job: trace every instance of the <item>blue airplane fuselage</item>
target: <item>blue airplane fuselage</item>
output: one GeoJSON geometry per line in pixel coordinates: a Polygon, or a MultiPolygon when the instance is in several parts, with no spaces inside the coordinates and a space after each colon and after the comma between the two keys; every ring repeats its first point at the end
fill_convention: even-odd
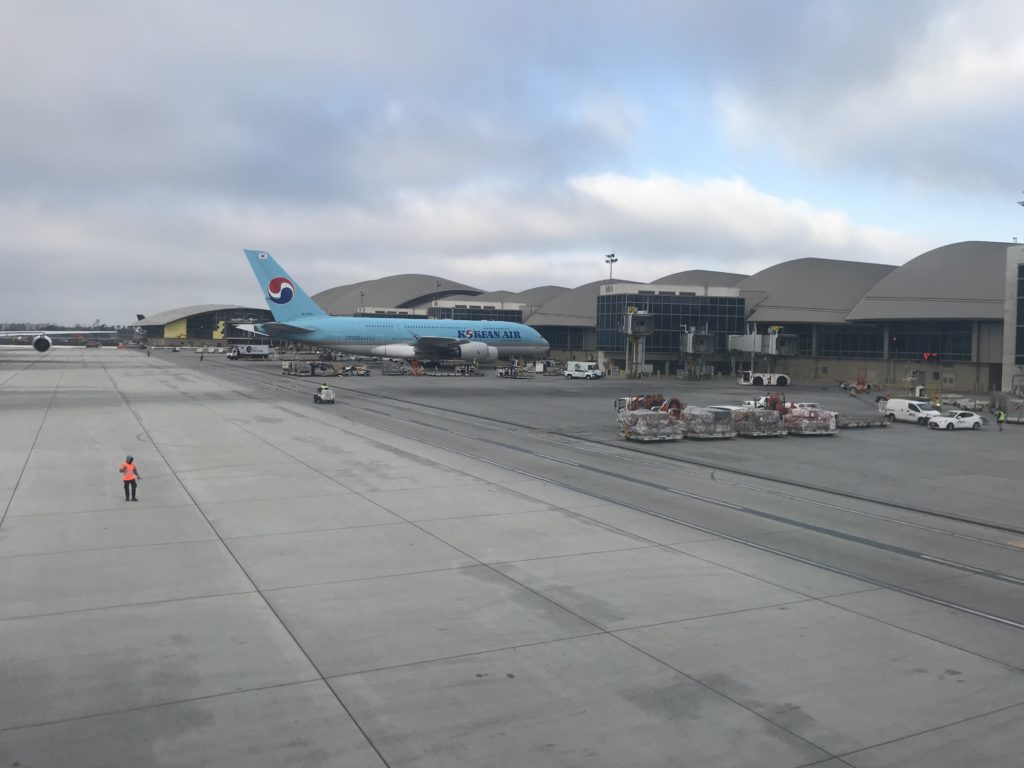
{"type": "Polygon", "coordinates": [[[477,321],[403,318],[395,317],[336,317],[327,315],[266,251],[245,250],[246,257],[262,289],[274,321],[256,325],[255,330],[273,338],[332,349],[349,353],[402,359],[458,359],[479,362],[493,362],[500,358],[542,356],[549,351],[549,343],[532,327],[519,323],[481,320],[477,321]]]}
{"type": "Polygon", "coordinates": [[[500,358],[546,355],[550,345],[536,330],[523,324],[497,321],[469,321],[424,319],[327,316],[296,321],[297,325],[308,328],[309,332],[297,333],[272,327],[276,324],[257,324],[257,330],[278,339],[314,345],[349,353],[393,357],[415,357],[413,349],[421,338],[452,339],[453,347],[476,343],[495,348],[500,358]]]}

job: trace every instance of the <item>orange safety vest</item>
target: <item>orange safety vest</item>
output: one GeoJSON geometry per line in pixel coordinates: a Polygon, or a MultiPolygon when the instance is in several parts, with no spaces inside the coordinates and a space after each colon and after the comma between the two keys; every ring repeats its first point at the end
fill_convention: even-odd
{"type": "Polygon", "coordinates": [[[134,463],[123,462],[118,470],[122,472],[124,481],[136,480],[136,472],[134,463]]]}

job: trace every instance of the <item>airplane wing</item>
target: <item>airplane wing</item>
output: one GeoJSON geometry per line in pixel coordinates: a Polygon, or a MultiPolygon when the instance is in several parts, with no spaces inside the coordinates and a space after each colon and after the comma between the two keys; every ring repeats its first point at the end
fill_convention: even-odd
{"type": "Polygon", "coordinates": [[[441,352],[454,349],[471,340],[446,337],[417,336],[414,343],[415,349],[430,352],[441,352]]]}
{"type": "Polygon", "coordinates": [[[287,333],[300,334],[313,333],[314,329],[308,328],[286,323],[268,322],[257,325],[258,324],[231,324],[236,328],[243,331],[266,336],[275,331],[287,333]]]}
{"type": "Polygon", "coordinates": [[[491,347],[486,347],[487,351],[481,350],[475,343],[477,339],[428,336],[415,337],[415,342],[413,348],[416,355],[437,358],[453,358],[483,362],[494,362],[497,358],[497,351],[491,347]]]}
{"type": "Polygon", "coordinates": [[[117,335],[117,331],[113,330],[97,331],[93,331],[83,330],[79,331],[65,330],[61,331],[41,330],[30,330],[26,331],[0,331],[0,337],[26,337],[47,336],[51,337],[58,336],[77,336],[104,335],[113,337],[117,335]]]}
{"type": "Polygon", "coordinates": [[[41,353],[46,353],[52,346],[52,337],[71,337],[75,339],[90,336],[103,336],[112,341],[117,339],[118,331],[104,330],[32,330],[28,331],[0,331],[0,338],[28,338],[32,340],[32,348],[41,353]]]}
{"type": "Polygon", "coordinates": [[[261,325],[264,330],[272,332],[276,331],[288,333],[300,334],[313,333],[315,329],[300,326],[288,323],[276,322],[268,322],[261,325]]]}

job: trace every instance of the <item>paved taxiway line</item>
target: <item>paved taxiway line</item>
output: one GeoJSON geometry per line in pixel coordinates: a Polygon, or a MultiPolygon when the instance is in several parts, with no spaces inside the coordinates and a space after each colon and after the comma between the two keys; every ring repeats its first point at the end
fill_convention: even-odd
{"type": "MultiPolygon", "coordinates": [[[[730,504],[721,500],[645,481],[630,476],[561,459],[561,463],[599,473],[625,483],[639,484],[724,507],[739,510],[747,514],[778,522],[852,543],[870,547],[922,562],[935,562],[958,570],[1011,584],[1024,584],[1024,580],[994,571],[956,562],[947,558],[934,558],[914,549],[892,545],[867,537],[852,534],[743,506],[730,504]]],[[[911,589],[905,584],[899,587],[903,591],[954,609],[962,608],[965,612],[988,618],[1016,628],[1024,625],[1013,619],[954,600],[944,600],[940,597],[911,589]]],[[[470,439],[487,442],[497,447],[538,456],[547,460],[559,458],[547,454],[510,446],[507,441],[499,441],[459,431],[470,439]]],[[[803,556],[757,541],[756,546],[770,552],[788,557],[796,557],[802,562],[834,567],[834,564],[826,563],[817,558],[803,556]]],[[[754,544],[748,537],[736,536],[718,527],[699,526],[699,530],[727,536],[738,542],[754,544]]],[[[454,431],[446,426],[429,424],[420,419],[400,418],[405,422],[450,433],[454,431]]],[[[655,510],[632,505],[620,498],[602,497],[606,501],[618,503],[648,512],[655,510]]],[[[892,582],[870,576],[870,583],[880,586],[895,586],[892,582]]],[[[392,413],[364,407],[360,412],[370,411],[391,419],[392,413]]],[[[837,571],[846,574],[862,573],[839,567],[837,571]]],[[[567,485],[568,488],[590,493],[585,487],[567,485]]],[[[422,440],[420,436],[397,432],[403,436],[422,440]]],[[[683,521],[670,514],[667,518],[683,523],[693,521],[683,521]]],[[[933,576],[925,580],[934,583],[942,580],[933,576]]],[[[450,446],[439,443],[432,444],[452,451],[450,446]]],[[[292,389],[278,383],[277,388],[292,389]]],[[[985,539],[977,539],[983,544],[988,544],[985,539]]],[[[556,478],[547,477],[554,482],[558,482],[556,478]]],[[[513,468],[511,464],[502,467],[513,468]]]]}
{"type": "Polygon", "coordinates": [[[207,522],[221,544],[230,555],[238,569],[248,581],[255,593],[259,595],[267,609],[272,613],[282,630],[290,637],[317,675],[317,679],[330,689],[334,694],[335,699],[351,720],[383,763],[387,762],[378,747],[355,718],[335,689],[330,687],[326,677],[291,629],[268,599],[250,573],[206,513],[201,503],[189,492],[188,488],[165,455],[147,427],[143,419],[107,368],[103,368],[113,388],[137,422],[157,453],[167,466],[175,480],[179,483],[189,499],[207,522]]]}
{"type": "MultiPolygon", "coordinates": [[[[12,486],[16,489],[21,484],[32,453],[35,449],[44,424],[53,405],[54,399],[63,379],[64,373],[67,369],[67,363],[49,393],[45,408],[39,421],[39,425],[25,453],[25,459],[12,486]]],[[[4,507],[3,513],[0,517],[0,528],[2,528],[14,498],[13,492],[4,507]]],[[[25,368],[14,372],[0,383],[1,388],[21,373],[26,369],[31,367],[33,363],[29,363],[25,368]]]]}
{"type": "MultiPolygon", "coordinates": [[[[619,473],[554,456],[550,454],[512,446],[505,442],[428,424],[401,416],[400,420],[444,431],[449,434],[455,434],[511,451],[519,451],[537,457],[602,475],[626,484],[640,485],[715,505],[743,512],[747,514],[782,523],[906,557],[937,562],[955,569],[977,574],[1008,583],[1024,585],[1024,579],[946,559],[861,536],[857,536],[830,528],[740,505],[646,480],[629,474],[619,473]]],[[[1017,549],[976,537],[961,537],[987,545],[1000,546],[1009,549],[1017,549]]],[[[957,535],[929,526],[916,525],[920,529],[951,535],[957,535]]],[[[564,487],[581,492],[589,492],[585,488],[561,483],[564,487]]],[[[394,434],[411,439],[422,439],[412,434],[395,431],[394,434]]],[[[811,501],[816,504],[841,511],[850,511],[845,508],[811,501]]],[[[455,451],[450,446],[440,443],[429,443],[435,447],[455,451]]],[[[373,411],[381,416],[392,417],[388,412],[373,411]]],[[[512,465],[500,464],[501,468],[515,470],[512,465]]],[[[790,499],[799,498],[788,494],[778,494],[790,499]]],[[[722,531],[707,529],[721,536],[722,531]]],[[[676,518],[669,518],[681,523],[686,523],[676,518]]],[[[1011,625],[1018,626],[1016,622],[1009,621],[1011,625]]],[[[890,518],[884,518],[885,522],[891,522],[890,518]]]]}
{"type": "MultiPolygon", "coordinates": [[[[591,637],[597,634],[603,634],[607,632],[598,625],[591,622],[585,617],[581,615],[573,613],[570,609],[563,605],[555,603],[558,607],[571,613],[581,621],[591,626],[592,631],[571,636],[565,639],[574,639],[591,637]]],[[[540,475],[536,475],[519,469],[514,469],[498,462],[494,462],[477,457],[474,460],[480,461],[501,469],[509,469],[516,474],[542,480],[546,479],[540,475]]],[[[547,644],[546,641],[541,643],[531,644],[521,643],[514,646],[509,646],[506,648],[500,648],[495,650],[519,650],[525,647],[532,645],[542,646],[547,644]]],[[[538,598],[546,601],[552,599],[539,592],[532,590],[526,585],[520,585],[525,589],[536,594],[538,598]]],[[[468,654],[461,654],[457,656],[441,656],[435,659],[438,662],[443,662],[443,660],[452,660],[468,654]]],[[[392,667],[384,667],[361,671],[364,672],[382,672],[387,670],[396,669],[393,665],[392,667]]],[[[549,460],[565,464],[570,464],[555,457],[543,457],[549,460]]],[[[477,561],[480,566],[494,568],[494,565],[483,561],[477,561]]],[[[418,439],[414,439],[417,444],[434,445],[436,444],[418,439]]],[[[250,431],[253,437],[258,440],[265,441],[265,439],[258,434],[250,431]]],[[[311,465],[307,464],[310,469],[326,476],[326,474],[311,465]]],[[[639,549],[647,549],[652,543],[650,542],[644,542],[639,549]]],[[[390,431],[392,434],[405,436],[396,431],[384,430],[382,431],[390,431]]],[[[302,460],[297,457],[289,455],[291,458],[303,463],[302,460]]],[[[621,638],[617,638],[617,641],[624,642],[628,645],[631,644],[621,638]]],[[[432,536],[436,536],[426,528],[422,529],[432,536]]],[[[641,649],[632,646],[639,652],[649,655],[641,649]]],[[[652,657],[650,658],[659,664],[665,664],[652,657]]],[[[466,556],[472,558],[471,553],[463,552],[466,556]]],[[[454,546],[458,551],[458,547],[450,542],[449,545],[454,546]]],[[[338,582],[324,583],[327,584],[337,584],[338,582]]],[[[693,681],[699,685],[703,685],[698,681],[693,681]]],[[[501,574],[501,571],[495,570],[496,573],[501,574]]],[[[410,666],[408,665],[399,665],[398,667],[410,666]]],[[[398,417],[399,422],[403,420],[401,417],[398,417]]],[[[280,591],[288,588],[279,588],[280,591]]],[[[526,561],[533,558],[525,558],[526,561]]],[[[276,590],[268,590],[268,592],[272,592],[276,590]]],[[[451,449],[444,450],[451,452],[451,449]]],[[[626,551],[621,549],[617,551],[626,551]]],[[[472,458],[467,455],[467,458],[472,458]]],[[[718,615],[725,615],[723,613],[718,615]]],[[[781,603],[775,603],[776,605],[781,603]]]]}
{"type": "MultiPolygon", "coordinates": [[[[1019,631],[924,601],[629,508],[618,498],[621,482],[535,453],[601,469],[601,457],[507,436],[519,452],[465,437],[429,434],[413,420],[381,424],[412,439],[353,421],[350,409],[316,409],[306,401],[216,381],[193,364],[112,352],[81,360],[102,361],[147,429],[136,445],[152,466],[142,488],[160,515],[132,518],[133,505],[109,508],[120,490],[107,473],[95,484],[89,474],[109,464],[109,449],[140,430],[122,402],[89,371],[74,368],[46,422],[0,535],[0,606],[31,576],[49,573],[38,593],[40,604],[73,595],[71,580],[110,590],[92,598],[118,607],[0,621],[0,757],[27,765],[42,754],[53,764],[148,765],[171,755],[179,762],[225,763],[244,754],[247,768],[327,760],[344,765],[438,768],[494,761],[535,766],[591,765],[676,764],[794,768],[848,755],[865,766],[893,743],[921,754],[947,754],[970,733],[1005,742],[1020,733],[1004,714],[1024,705],[1024,677],[1005,662],[1019,660],[1019,631]],[[131,520],[131,541],[168,536],[167,520],[218,531],[209,543],[63,552],[57,557],[1,557],[6,552],[40,550],[74,517],[76,542],[88,548],[131,520]],[[132,605],[147,574],[175,594],[240,584],[256,592],[132,605]],[[48,499],[38,481],[72,455],[88,466],[68,471],[75,492],[48,499]],[[9,727],[31,713],[79,717],[32,727],[9,727]],[[58,678],[61,697],[46,698],[58,678]]],[[[710,509],[711,503],[631,484],[640,507],[710,509]]],[[[740,506],[746,492],[694,477],[696,494],[740,506]]],[[[778,535],[779,523],[757,519],[733,529],[778,535]]],[[[717,506],[722,522],[750,518],[741,511],[717,506]]],[[[657,468],[649,479],[658,486],[682,490],[657,468]]],[[[0,409],[17,399],[0,390],[0,409]]]]}
{"type": "MultiPolygon", "coordinates": [[[[645,446],[627,442],[618,442],[613,447],[619,455],[625,452],[660,458],[716,471],[721,471],[769,482],[781,482],[788,486],[879,505],[891,509],[899,509],[918,514],[970,525],[976,525],[1009,533],[1024,535],[1024,528],[999,524],[989,521],[967,518],[888,499],[882,499],[851,491],[826,488],[791,478],[785,480],[760,473],[749,468],[740,469],[713,462],[691,455],[683,459],[678,459],[656,452],[657,444],[645,446]]],[[[499,416],[489,415],[488,420],[494,430],[510,430],[522,436],[524,430],[531,430],[526,425],[503,419],[499,416]]],[[[576,450],[588,450],[580,445],[586,441],[577,435],[555,429],[548,432],[573,443],[576,450]]],[[[455,408],[447,408],[434,404],[427,407],[433,410],[447,413],[449,417],[463,418],[467,415],[455,408]]],[[[424,405],[413,400],[390,396],[382,397],[422,411],[424,405]]],[[[346,391],[356,396],[370,398],[360,390],[353,388],[346,391]]],[[[246,373],[265,378],[268,372],[258,369],[246,373]]],[[[558,442],[550,438],[532,434],[530,438],[558,442]]],[[[593,444],[608,446],[612,444],[594,439],[593,444]]],[[[284,389],[292,389],[276,381],[274,386],[284,389]]],[[[379,399],[382,395],[377,394],[374,399],[379,399]]]]}
{"type": "MultiPolygon", "coordinates": [[[[846,491],[827,488],[795,480],[770,477],[750,470],[710,463],[693,456],[678,458],[641,446],[621,441],[613,444],[600,440],[589,440],[564,432],[541,432],[528,426],[488,415],[486,421],[474,424],[478,428],[502,432],[519,438],[546,442],[550,444],[611,457],[623,462],[625,454],[673,463],[673,470],[695,477],[706,477],[707,473],[684,469],[689,465],[711,470],[710,476],[722,484],[780,496],[805,503],[846,511],[886,521],[896,521],[896,518],[818,501],[807,497],[738,482],[718,479],[718,472],[776,483],[834,497],[850,499],[881,507],[890,511],[905,511],[915,515],[935,518],[955,524],[1024,536],[1024,528],[950,514],[890,500],[883,500],[846,491]],[[614,449],[603,450],[597,446],[614,449]]],[[[399,403],[401,407],[415,410],[421,417],[427,411],[439,412],[449,419],[466,420],[474,417],[456,409],[418,403],[410,399],[374,393],[373,397],[355,388],[344,388],[345,394],[366,400],[359,407],[363,410],[429,427],[422,419],[400,416],[391,411],[382,411],[372,407],[382,400],[399,403]]],[[[294,386],[277,381],[278,377],[260,369],[240,370],[235,365],[233,373],[258,381],[263,385],[294,393],[303,391],[294,386]]],[[[979,542],[1015,549],[1021,548],[905,520],[907,525],[979,542]]],[[[444,431],[476,439],[480,436],[443,426],[444,431]]],[[[646,460],[637,458],[635,463],[643,464],[646,460]]]]}
{"type": "MultiPolygon", "coordinates": [[[[603,496],[585,488],[528,473],[510,465],[492,461],[482,460],[496,467],[546,481],[572,491],[587,494],[606,502],[613,503],[711,535],[850,578],[857,579],[873,586],[886,589],[1011,627],[1024,630],[1024,623],[974,609],[967,606],[938,598],[865,575],[846,570],[733,535],[720,530],[700,525],[617,499],[603,496]]],[[[908,557],[936,562],[949,567],[974,573],[1005,582],[1024,585],[1024,579],[1019,579],[999,573],[925,555],[908,550],[814,526],[713,499],[670,488],[660,488],[672,493],[771,519],[776,519],[847,540],[908,557]]],[[[469,458],[474,458],[472,454],[454,449],[441,443],[425,442],[430,446],[469,458]]],[[[618,476],[619,480],[652,485],[626,476],[618,476]]],[[[417,438],[395,430],[394,435],[410,439],[417,438]]],[[[536,456],[551,459],[552,457],[532,452],[536,456]]],[[[579,464],[572,464],[577,467],[591,469],[579,464]]]]}

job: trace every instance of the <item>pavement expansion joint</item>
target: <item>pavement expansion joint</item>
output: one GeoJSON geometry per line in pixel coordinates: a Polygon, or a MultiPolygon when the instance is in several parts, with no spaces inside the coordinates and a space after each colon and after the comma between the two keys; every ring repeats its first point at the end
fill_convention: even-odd
{"type": "MultiPolygon", "coordinates": [[[[286,765],[308,748],[327,762],[350,764],[482,764],[498,753],[508,764],[625,764],[638,751],[669,765],[688,749],[711,765],[828,766],[883,760],[895,750],[952,756],[975,733],[996,744],[1018,742],[1024,659],[1019,632],[1024,626],[1024,557],[997,530],[1016,527],[1024,446],[985,431],[954,442],[911,428],[839,436],[834,441],[663,445],[642,450],[618,440],[610,402],[630,384],[609,379],[584,389],[542,379],[512,391],[498,376],[449,382],[384,377],[338,385],[344,403],[334,411],[309,405],[310,383],[281,377],[279,364],[200,362],[189,355],[58,349],[41,358],[0,356],[0,410],[7,453],[0,453],[0,477],[9,481],[0,524],[0,572],[8,607],[27,614],[0,619],[0,754],[26,764],[104,762],[104,744],[126,745],[181,754],[268,754],[286,765]],[[127,448],[141,459],[144,496],[124,518],[110,461],[127,448]],[[983,499],[990,528],[972,527],[970,500],[983,499]],[[47,466],[78,467],[62,484],[44,483],[47,466]],[[938,515],[914,511],[923,497],[938,515]],[[557,744],[557,757],[533,748],[557,744]]],[[[728,402],[746,394],[730,382],[686,382],[688,401],[728,402]]]]}

